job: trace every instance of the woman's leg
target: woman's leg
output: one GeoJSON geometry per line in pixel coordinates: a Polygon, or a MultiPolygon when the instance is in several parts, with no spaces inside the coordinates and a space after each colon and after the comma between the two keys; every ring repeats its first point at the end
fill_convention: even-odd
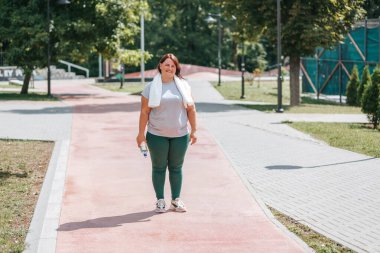
{"type": "Polygon", "coordinates": [[[169,149],[168,161],[169,175],[169,179],[171,188],[172,200],[180,197],[182,182],[182,167],[184,159],[189,142],[189,135],[184,135],[186,136],[175,138],[170,138],[169,141],[170,144],[169,149]]]}
{"type": "Polygon", "coordinates": [[[154,135],[148,132],[146,137],[152,163],[152,177],[153,185],[156,195],[157,199],[164,199],[164,188],[166,172],[168,161],[169,142],[169,138],[165,137],[159,136],[154,135]]]}

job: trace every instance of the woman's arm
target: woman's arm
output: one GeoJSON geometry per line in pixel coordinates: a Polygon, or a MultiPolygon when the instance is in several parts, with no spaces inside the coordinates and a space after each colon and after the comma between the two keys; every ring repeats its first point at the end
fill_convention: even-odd
{"type": "Polygon", "coordinates": [[[151,109],[148,105],[148,99],[143,96],[141,96],[141,108],[139,122],[139,132],[137,137],[136,138],[137,145],[140,146],[142,142],[146,142],[145,133],[146,126],[148,122],[151,109]]]}
{"type": "Polygon", "coordinates": [[[191,105],[193,106],[187,106],[187,112],[188,118],[191,128],[190,138],[190,142],[191,144],[195,144],[197,141],[196,131],[197,131],[196,111],[195,105],[191,105]]]}

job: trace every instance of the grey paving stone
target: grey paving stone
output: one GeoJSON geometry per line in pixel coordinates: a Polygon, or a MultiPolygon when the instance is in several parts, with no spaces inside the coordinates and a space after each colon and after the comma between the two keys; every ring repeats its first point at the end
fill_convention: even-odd
{"type": "MultiPolygon", "coordinates": [[[[315,121],[366,122],[365,116],[345,115],[302,115],[268,114],[252,111],[225,103],[221,100],[207,101],[207,92],[215,92],[210,90],[202,89],[202,101],[198,106],[200,124],[204,126],[211,131],[229,157],[232,163],[246,178],[265,203],[292,217],[297,219],[333,239],[359,252],[380,252],[378,241],[374,241],[374,237],[380,234],[380,227],[378,211],[380,207],[380,159],[376,159],[363,155],[329,146],[293,129],[286,125],[280,124],[282,120],[301,121],[315,121]],[[363,236],[363,231],[368,228],[370,223],[374,224],[370,231],[374,236],[363,236]]],[[[205,84],[200,81],[195,81],[191,83],[195,92],[197,87],[205,84]]],[[[197,93],[194,98],[197,102],[197,93]]]]}

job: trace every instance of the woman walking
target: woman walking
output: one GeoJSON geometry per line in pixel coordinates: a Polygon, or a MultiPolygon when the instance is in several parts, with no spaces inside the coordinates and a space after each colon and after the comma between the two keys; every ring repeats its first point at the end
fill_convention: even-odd
{"type": "Polygon", "coordinates": [[[185,212],[186,208],[180,197],[182,182],[182,168],[186,152],[189,142],[193,144],[197,142],[196,132],[197,128],[196,123],[196,111],[189,84],[184,80],[180,73],[181,69],[179,62],[175,55],[171,54],[165,54],[160,60],[157,68],[159,72],[149,84],[143,89],[141,100],[141,108],[139,122],[139,132],[136,139],[138,147],[146,143],[149,149],[152,165],[152,180],[157,199],[155,212],[161,213],[166,211],[166,204],[164,198],[164,187],[167,167],[169,172],[169,179],[171,191],[171,203],[170,210],[181,212],[185,212]],[[145,131],[148,124],[146,136],[145,131]],[[191,128],[188,128],[188,121],[191,128]]]}

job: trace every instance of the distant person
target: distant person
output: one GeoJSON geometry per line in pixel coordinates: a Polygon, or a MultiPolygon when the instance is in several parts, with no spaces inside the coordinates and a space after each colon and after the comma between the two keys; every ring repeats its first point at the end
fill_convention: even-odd
{"type": "Polygon", "coordinates": [[[138,147],[147,143],[150,154],[152,165],[152,180],[157,199],[155,212],[162,213],[166,211],[166,204],[164,198],[164,188],[166,173],[168,167],[171,192],[171,203],[170,210],[181,212],[186,212],[186,208],[183,202],[180,198],[182,183],[182,168],[187,148],[189,143],[195,144],[197,140],[196,133],[197,128],[196,119],[196,111],[189,84],[184,80],[180,73],[181,69],[179,62],[175,55],[171,54],[165,54],[160,60],[157,68],[160,73],[156,75],[151,83],[147,84],[142,93],[141,102],[141,109],[139,121],[139,132],[136,139],[138,147]],[[145,131],[148,124],[148,128],[145,138],[145,131]],[[187,127],[189,122],[191,129],[187,127]]]}

